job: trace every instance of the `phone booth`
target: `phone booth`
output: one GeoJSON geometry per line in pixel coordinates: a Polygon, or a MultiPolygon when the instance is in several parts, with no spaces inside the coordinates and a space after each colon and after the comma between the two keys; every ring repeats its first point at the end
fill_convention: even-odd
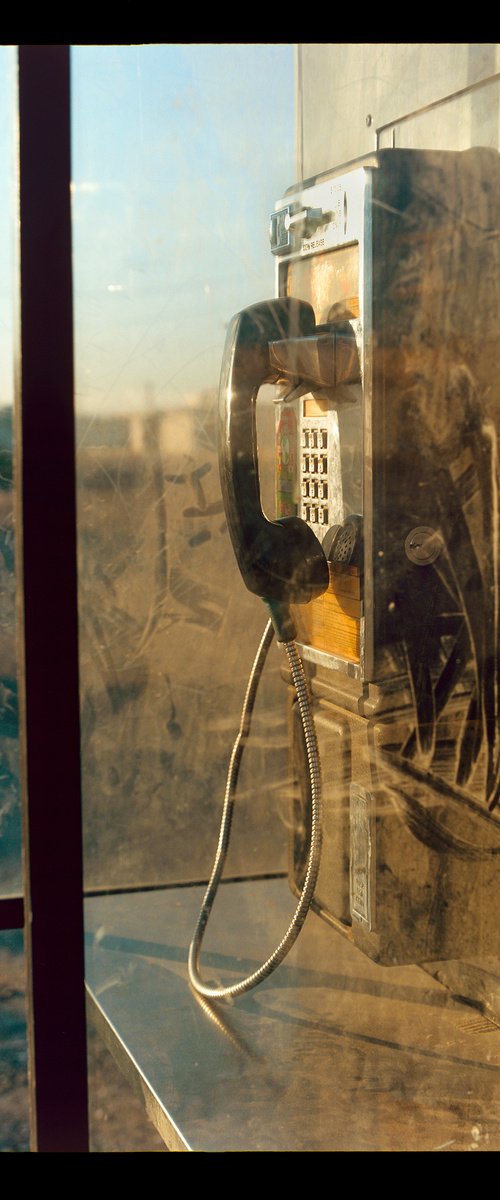
{"type": "Polygon", "coordinates": [[[91,1017],[169,1149],[211,1151],[500,1150],[500,931],[500,684],[499,673],[500,147],[498,119],[500,44],[186,44],[75,48],[74,242],[79,529],[79,645],[86,898],[87,984],[91,1017]]]}

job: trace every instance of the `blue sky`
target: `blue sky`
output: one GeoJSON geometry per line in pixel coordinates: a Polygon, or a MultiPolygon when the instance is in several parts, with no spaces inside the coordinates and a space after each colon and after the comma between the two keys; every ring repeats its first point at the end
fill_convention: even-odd
{"type": "Polygon", "coordinates": [[[268,242],[268,219],[275,201],[295,179],[294,136],[293,48],[291,44],[171,44],[136,47],[123,46],[77,47],[72,50],[73,96],[73,179],[75,311],[78,410],[88,412],[126,412],[143,405],[146,384],[159,409],[179,404],[203,387],[216,385],[226,325],[235,310],[274,293],[274,270],[268,242]]]}
{"type": "MultiPolygon", "coordinates": [[[[294,135],[294,65],[292,44],[202,44],[131,46],[79,46],[72,49],[73,212],[76,373],[76,407],[80,413],[114,413],[143,407],[146,388],[160,409],[183,403],[200,389],[217,385],[226,324],[237,309],[274,293],[274,266],[268,243],[268,219],[275,202],[295,179],[294,135]]],[[[16,169],[13,138],[16,99],[15,48],[0,48],[0,159],[3,182],[0,192],[0,407],[13,401],[14,186],[16,169]]]]}

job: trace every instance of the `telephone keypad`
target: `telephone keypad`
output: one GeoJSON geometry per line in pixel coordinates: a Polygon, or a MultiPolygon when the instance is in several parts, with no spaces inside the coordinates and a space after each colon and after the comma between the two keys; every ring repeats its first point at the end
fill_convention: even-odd
{"type": "Polygon", "coordinates": [[[331,525],[329,505],[329,466],[327,453],[329,442],[329,433],[327,424],[314,418],[308,420],[304,417],[304,423],[301,430],[301,444],[303,452],[301,456],[301,487],[302,505],[301,516],[312,526],[320,526],[323,532],[331,525]]]}

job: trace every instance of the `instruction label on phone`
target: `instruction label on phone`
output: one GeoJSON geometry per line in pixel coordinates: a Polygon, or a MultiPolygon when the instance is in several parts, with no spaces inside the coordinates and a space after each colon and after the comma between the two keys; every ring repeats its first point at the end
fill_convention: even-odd
{"type": "Polygon", "coordinates": [[[354,781],[350,786],[350,839],[351,843],[350,866],[350,901],[351,915],[363,924],[369,931],[371,928],[371,894],[370,883],[372,850],[371,817],[373,810],[373,795],[354,781]]]}

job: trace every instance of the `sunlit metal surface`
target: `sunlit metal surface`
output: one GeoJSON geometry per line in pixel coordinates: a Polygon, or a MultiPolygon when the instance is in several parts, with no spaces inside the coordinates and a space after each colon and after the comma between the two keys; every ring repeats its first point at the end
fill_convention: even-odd
{"type": "MultiPolygon", "coordinates": [[[[257,989],[232,1003],[207,1008],[194,996],[187,983],[187,948],[203,889],[187,888],[87,900],[87,976],[91,1013],[123,1070],[144,1098],[148,1113],[171,1149],[199,1151],[455,1151],[500,1149],[500,1040],[494,1015],[466,1006],[418,967],[377,967],[312,913],[298,942],[281,968],[257,989]]],[[[282,925],[293,903],[284,879],[223,885],[207,941],[206,970],[215,980],[227,982],[255,965],[282,925]]]]}

